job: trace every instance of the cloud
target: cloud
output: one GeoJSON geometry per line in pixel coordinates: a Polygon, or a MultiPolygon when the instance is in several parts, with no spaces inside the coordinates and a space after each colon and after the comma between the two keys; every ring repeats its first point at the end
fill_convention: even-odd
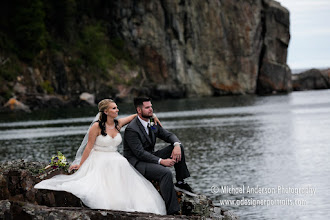
{"type": "Polygon", "coordinates": [[[276,0],[289,10],[290,14],[290,26],[291,38],[288,51],[288,63],[291,68],[326,67],[330,67],[330,24],[328,23],[330,20],[330,0],[276,0]]]}
{"type": "Polygon", "coordinates": [[[304,37],[311,36],[319,36],[324,37],[328,36],[330,39],[330,28],[319,27],[315,27],[313,28],[309,28],[308,31],[307,31],[303,29],[299,29],[292,35],[295,36],[304,35],[304,37]]]}
{"type": "Polygon", "coordinates": [[[324,59],[318,59],[312,62],[300,61],[295,61],[291,63],[289,65],[291,69],[310,69],[314,68],[325,69],[330,67],[328,60],[324,59]]]}
{"type": "Polygon", "coordinates": [[[326,10],[330,8],[330,1],[328,0],[276,0],[281,3],[281,5],[287,8],[291,11],[300,12],[308,12],[316,10],[318,11],[321,10],[326,10]]]}

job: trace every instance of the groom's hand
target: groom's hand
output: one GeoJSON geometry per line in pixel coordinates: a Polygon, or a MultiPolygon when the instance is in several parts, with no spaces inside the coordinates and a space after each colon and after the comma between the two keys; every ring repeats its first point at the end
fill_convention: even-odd
{"type": "Polygon", "coordinates": [[[176,161],[173,159],[162,159],[160,162],[161,165],[168,167],[172,167],[175,163],[176,161]]]}
{"type": "Polygon", "coordinates": [[[173,149],[171,156],[171,158],[175,160],[177,162],[181,161],[181,150],[180,145],[176,145],[173,149]]]}

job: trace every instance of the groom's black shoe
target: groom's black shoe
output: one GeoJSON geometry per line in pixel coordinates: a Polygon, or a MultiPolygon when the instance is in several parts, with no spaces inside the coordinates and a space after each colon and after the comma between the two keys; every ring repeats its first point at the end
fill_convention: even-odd
{"type": "Polygon", "coordinates": [[[181,215],[179,211],[175,212],[172,214],[170,215],[181,215]]]}
{"type": "Polygon", "coordinates": [[[190,185],[184,182],[178,183],[179,182],[175,183],[174,188],[176,191],[180,191],[187,194],[191,196],[196,196],[196,194],[191,190],[193,189],[189,186],[190,185]]]}

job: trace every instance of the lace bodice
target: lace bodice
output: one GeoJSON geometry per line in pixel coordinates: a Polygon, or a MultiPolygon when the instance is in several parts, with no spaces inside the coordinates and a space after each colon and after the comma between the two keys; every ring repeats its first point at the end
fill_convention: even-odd
{"type": "Polygon", "coordinates": [[[117,147],[118,147],[122,140],[120,133],[116,133],[118,134],[113,138],[111,136],[107,135],[105,136],[101,135],[97,136],[94,144],[94,148],[92,148],[96,151],[108,151],[113,152],[117,151],[117,147]]]}

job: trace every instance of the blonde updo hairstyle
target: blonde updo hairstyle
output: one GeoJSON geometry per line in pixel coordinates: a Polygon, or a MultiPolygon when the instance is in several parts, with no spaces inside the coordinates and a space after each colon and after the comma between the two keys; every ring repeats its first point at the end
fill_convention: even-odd
{"type": "MultiPolygon", "coordinates": [[[[107,116],[104,112],[109,106],[110,103],[116,103],[111,99],[102,99],[98,104],[98,108],[100,113],[99,120],[98,119],[99,126],[101,130],[101,133],[104,137],[105,136],[107,135],[106,130],[106,126],[105,124],[107,120],[107,116]]],[[[119,132],[118,124],[118,120],[114,119],[115,127],[119,132]]]]}

